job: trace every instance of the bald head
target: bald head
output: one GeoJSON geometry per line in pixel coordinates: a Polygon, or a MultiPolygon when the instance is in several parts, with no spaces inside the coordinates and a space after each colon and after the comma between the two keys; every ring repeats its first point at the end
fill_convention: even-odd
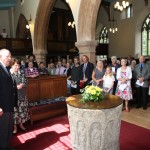
{"type": "Polygon", "coordinates": [[[1,49],[0,52],[0,62],[2,62],[5,66],[9,66],[11,61],[11,54],[9,50],[5,49],[1,49]]]}

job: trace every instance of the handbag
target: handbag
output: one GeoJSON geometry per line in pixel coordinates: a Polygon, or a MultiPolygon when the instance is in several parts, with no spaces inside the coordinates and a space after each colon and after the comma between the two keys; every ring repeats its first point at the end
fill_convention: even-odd
{"type": "Polygon", "coordinates": [[[84,83],[80,81],[79,86],[81,89],[84,88],[84,83]]]}

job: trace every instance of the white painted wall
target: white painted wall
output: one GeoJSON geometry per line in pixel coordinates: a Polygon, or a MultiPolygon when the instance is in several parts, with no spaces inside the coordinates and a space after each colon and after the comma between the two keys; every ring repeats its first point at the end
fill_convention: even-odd
{"type": "MultiPolygon", "coordinates": [[[[125,57],[128,55],[136,56],[141,54],[141,30],[142,24],[145,18],[150,12],[150,0],[149,2],[149,6],[145,6],[145,5],[144,1],[140,0],[129,0],[131,4],[132,2],[133,8],[133,17],[128,19],[125,19],[121,20],[121,14],[116,12],[115,11],[115,15],[118,21],[118,32],[114,33],[116,34],[109,33],[109,39],[110,43],[109,48],[109,56],[116,55],[119,57],[125,57]]],[[[106,12],[103,8],[99,11],[98,24],[102,24],[109,28],[108,16],[107,18],[106,13],[106,12]]],[[[118,0],[120,1],[122,0],[118,0]]],[[[98,25],[97,26],[98,28],[98,25]]]]}
{"type": "Polygon", "coordinates": [[[30,18],[30,13],[31,15],[32,21],[30,22],[31,24],[31,28],[30,28],[32,39],[34,39],[33,32],[34,34],[34,24],[36,15],[37,7],[38,9],[39,0],[31,0],[33,1],[29,0],[25,0],[23,4],[21,6],[20,0],[17,0],[15,10],[15,29],[16,31],[18,21],[20,14],[23,14],[26,18],[28,21],[30,18]]]}
{"type": "Polygon", "coordinates": [[[10,37],[10,25],[9,18],[9,14],[8,10],[0,10],[0,33],[1,33],[3,28],[5,28],[7,33],[8,33],[8,37],[10,37]]]}

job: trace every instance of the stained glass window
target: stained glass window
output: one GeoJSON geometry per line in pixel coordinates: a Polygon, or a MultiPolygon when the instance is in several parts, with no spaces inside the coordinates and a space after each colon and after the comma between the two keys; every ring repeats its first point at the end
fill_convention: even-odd
{"type": "Polygon", "coordinates": [[[146,56],[150,55],[150,14],[149,14],[144,21],[142,28],[142,55],[146,56]]]}
{"type": "Polygon", "coordinates": [[[133,9],[132,4],[130,5],[126,8],[126,18],[131,18],[133,15],[132,11],[133,13],[133,9]]]}
{"type": "Polygon", "coordinates": [[[102,44],[108,44],[109,42],[108,35],[108,31],[106,27],[103,27],[101,31],[100,32],[99,39],[99,43],[102,44]]]}

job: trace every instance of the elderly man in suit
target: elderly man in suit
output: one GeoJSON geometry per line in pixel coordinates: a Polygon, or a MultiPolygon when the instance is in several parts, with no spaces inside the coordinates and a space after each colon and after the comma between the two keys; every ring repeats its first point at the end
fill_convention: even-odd
{"type": "Polygon", "coordinates": [[[144,63],[144,56],[140,56],[139,59],[139,65],[138,63],[135,67],[134,74],[136,82],[135,85],[136,83],[136,90],[137,104],[137,108],[144,107],[142,108],[146,110],[147,109],[148,97],[148,89],[149,85],[148,84],[148,80],[150,76],[150,65],[144,63]]]}
{"type": "Polygon", "coordinates": [[[9,50],[5,49],[1,49],[0,52],[0,150],[8,150],[12,148],[9,148],[9,144],[12,133],[13,127],[13,115],[14,107],[17,106],[17,91],[16,84],[11,75],[9,71],[8,66],[10,65],[11,59],[11,54],[9,50]]]}

